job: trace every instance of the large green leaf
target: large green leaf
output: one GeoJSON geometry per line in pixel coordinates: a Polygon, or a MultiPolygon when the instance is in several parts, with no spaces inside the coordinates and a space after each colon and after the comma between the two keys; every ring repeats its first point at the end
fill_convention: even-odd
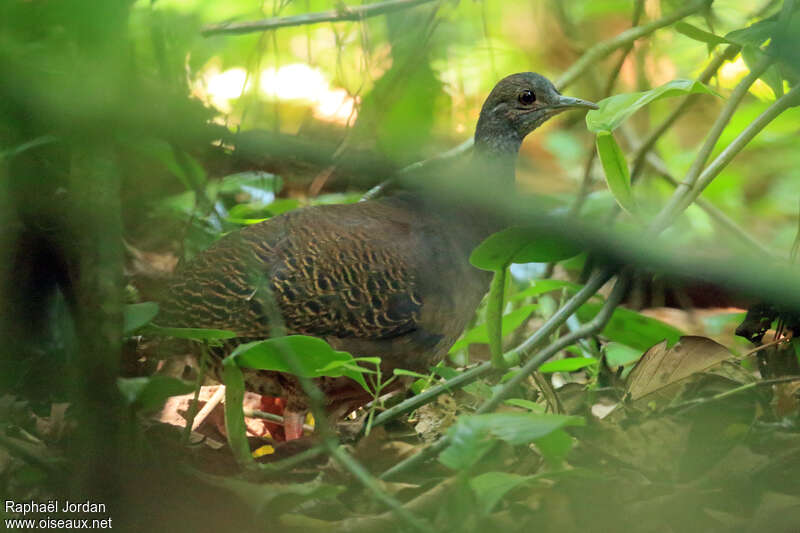
{"type": "Polygon", "coordinates": [[[572,372],[598,363],[598,359],[591,357],[573,357],[544,363],[538,370],[543,373],[564,372],[572,372]]]}
{"type": "Polygon", "coordinates": [[[470,257],[471,264],[481,269],[495,271],[505,267],[512,263],[549,262],[556,262],[577,255],[580,251],[562,239],[549,235],[545,235],[539,230],[522,227],[512,227],[489,236],[478,247],[474,249],[470,257]]]}
{"type": "MultiPolygon", "coordinates": [[[[656,319],[648,317],[634,311],[619,307],[614,312],[611,318],[602,332],[603,336],[613,341],[644,351],[665,339],[671,344],[677,342],[683,334],[680,330],[656,319]]],[[[578,308],[577,315],[581,321],[587,322],[596,316],[602,306],[602,304],[588,303],[578,308]]]]}
{"type": "MultiPolygon", "coordinates": [[[[531,314],[538,306],[535,304],[528,304],[508,313],[502,317],[502,337],[516,330],[531,314]]],[[[478,343],[488,344],[489,338],[487,325],[484,323],[466,332],[451,348],[449,353],[453,353],[468,346],[469,344],[478,343]]]]}
{"type": "Polygon", "coordinates": [[[752,46],[759,47],[768,39],[773,36],[778,26],[776,17],[769,17],[771,18],[758,21],[748,27],[731,31],[723,37],[726,41],[738,44],[742,46],[752,46]]]}
{"type": "Polygon", "coordinates": [[[596,138],[597,151],[604,171],[608,187],[620,207],[632,214],[636,213],[637,209],[631,186],[631,180],[627,162],[612,133],[608,132],[599,132],[596,138]]]}
{"type": "MultiPolygon", "coordinates": [[[[784,94],[783,82],[783,78],[777,66],[778,65],[772,64],[758,77],[770,87],[775,97],[778,98],[784,94]]],[[[766,55],[759,48],[752,46],[745,46],[742,50],[742,57],[748,67],[752,70],[766,55]]]]}
{"type": "Polygon", "coordinates": [[[169,397],[177,395],[187,394],[194,389],[194,385],[175,378],[161,375],[156,375],[151,377],[117,378],[117,385],[126,403],[141,411],[153,411],[161,408],[169,397]]]}
{"type": "Polygon", "coordinates": [[[621,123],[634,113],[646,105],[656,100],[669,97],[695,93],[716,94],[711,89],[697,81],[682,79],[676,79],[658,87],[644,92],[625,93],[612,96],[598,102],[599,109],[589,111],[586,116],[587,128],[593,132],[610,132],[617,128],[621,123]]]}
{"type": "Polygon", "coordinates": [[[564,415],[528,413],[493,413],[458,417],[457,423],[448,430],[449,445],[439,456],[440,462],[453,469],[469,468],[479,461],[481,457],[493,447],[498,439],[513,445],[521,445],[530,443],[566,426],[585,424],[583,418],[564,415]]]}
{"type": "Polygon", "coordinates": [[[224,414],[225,428],[229,445],[236,460],[242,467],[253,468],[255,463],[251,455],[246,433],[246,425],[242,406],[244,398],[244,380],[242,372],[233,359],[227,357],[223,362],[223,379],[225,386],[225,401],[224,414]]]}
{"type": "Polygon", "coordinates": [[[334,350],[328,343],[318,338],[298,335],[294,335],[241,344],[228,356],[240,366],[258,369],[290,373],[297,373],[303,377],[312,378],[325,376],[332,377],[346,376],[356,381],[369,391],[362,374],[369,371],[358,366],[357,361],[348,353],[334,350]],[[295,366],[288,364],[287,357],[294,357],[295,366]]]}
{"type": "Polygon", "coordinates": [[[707,44],[711,46],[715,46],[721,44],[729,43],[732,42],[725,38],[703,30],[685,22],[682,21],[675,24],[675,29],[680,33],[685,35],[690,38],[707,44]]]}
{"type": "Polygon", "coordinates": [[[472,478],[469,482],[470,487],[475,493],[476,499],[480,507],[482,515],[488,516],[500,500],[509,492],[517,487],[533,480],[535,476],[522,476],[515,474],[499,471],[487,472],[472,478]]]}
{"type": "Polygon", "coordinates": [[[135,331],[148,323],[158,314],[159,306],[154,302],[143,302],[141,303],[126,305],[123,310],[123,333],[127,335],[135,331]]]}

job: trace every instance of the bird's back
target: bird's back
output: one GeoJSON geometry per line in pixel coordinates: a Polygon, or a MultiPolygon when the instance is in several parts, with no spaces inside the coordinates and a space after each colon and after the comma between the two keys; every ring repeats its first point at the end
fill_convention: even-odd
{"type": "Polygon", "coordinates": [[[462,243],[446,219],[424,208],[413,195],[401,195],[391,198],[354,204],[302,208],[229,234],[180,269],[171,284],[158,321],[161,325],[233,330],[240,338],[267,338],[270,333],[269,307],[274,301],[289,333],[318,336],[355,355],[376,355],[396,361],[389,366],[426,369],[428,363],[439,359],[460,333],[486,290],[488,279],[466,262],[471,244],[462,243]]]}

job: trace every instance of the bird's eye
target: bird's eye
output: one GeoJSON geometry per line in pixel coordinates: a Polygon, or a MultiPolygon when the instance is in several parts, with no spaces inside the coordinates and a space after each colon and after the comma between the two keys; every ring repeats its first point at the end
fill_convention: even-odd
{"type": "Polygon", "coordinates": [[[533,91],[529,90],[524,90],[519,94],[518,99],[521,104],[526,105],[531,105],[536,101],[536,97],[533,91]]]}

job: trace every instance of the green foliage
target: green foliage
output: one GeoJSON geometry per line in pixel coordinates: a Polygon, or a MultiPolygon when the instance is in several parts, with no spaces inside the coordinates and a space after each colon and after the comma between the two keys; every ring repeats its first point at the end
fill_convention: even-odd
{"type": "Polygon", "coordinates": [[[712,90],[700,82],[683,79],[676,79],[650,90],[646,91],[614,95],[598,102],[599,109],[589,111],[586,115],[586,125],[589,130],[596,133],[614,131],[624,121],[636,112],[653,102],[661,99],[692,94],[716,94],[712,90]]]}
{"type": "Polygon", "coordinates": [[[529,444],[545,437],[553,432],[566,426],[582,425],[584,421],[581,417],[549,414],[521,413],[496,413],[492,414],[462,416],[448,432],[449,445],[439,456],[440,462],[452,469],[468,469],[472,467],[500,441],[513,445],[529,444]]]}
{"type": "Polygon", "coordinates": [[[635,215],[638,211],[631,187],[631,179],[626,160],[612,133],[606,131],[602,131],[597,134],[596,141],[597,152],[603,167],[608,187],[619,205],[626,211],[635,215]]]}
{"type": "Polygon", "coordinates": [[[512,263],[549,262],[557,262],[576,255],[580,251],[562,239],[542,234],[541,230],[519,227],[513,227],[493,234],[483,241],[471,254],[470,261],[473,265],[484,270],[494,271],[507,266],[512,263]]]}
{"type": "Polygon", "coordinates": [[[356,381],[366,390],[370,391],[362,374],[375,372],[357,365],[361,362],[367,362],[375,365],[379,364],[379,358],[353,358],[350,354],[332,349],[328,343],[319,338],[295,335],[239,344],[227,359],[234,361],[239,366],[264,370],[292,373],[308,378],[327,376],[332,377],[346,376],[356,381]],[[289,363],[288,358],[293,358],[294,365],[289,363]]]}
{"type": "MultiPolygon", "coordinates": [[[[502,336],[507,335],[518,328],[524,323],[537,307],[535,304],[526,304],[504,315],[502,319],[502,336]]],[[[484,323],[471,329],[464,333],[460,339],[450,348],[450,354],[467,347],[469,344],[478,343],[483,343],[488,344],[489,338],[486,324],[484,323]]]]}
{"type": "Polygon", "coordinates": [[[123,334],[129,334],[146,325],[158,314],[159,306],[154,302],[144,302],[136,304],[132,304],[125,306],[123,316],[124,323],[123,330],[123,334]]]}
{"type": "MultiPolygon", "coordinates": [[[[670,345],[676,343],[682,335],[681,331],[656,319],[641,314],[631,310],[619,307],[614,312],[611,318],[603,330],[602,335],[611,340],[642,351],[647,349],[663,340],[667,340],[670,345]]],[[[601,304],[587,303],[578,310],[577,315],[581,321],[588,322],[599,312],[601,304]]]]}
{"type": "Polygon", "coordinates": [[[187,394],[194,389],[194,385],[172,377],[157,375],[149,377],[127,378],[118,378],[117,385],[127,405],[140,412],[151,412],[160,409],[169,397],[177,395],[187,394]]]}
{"type": "Polygon", "coordinates": [[[567,358],[545,363],[538,370],[543,373],[564,372],[572,372],[598,363],[597,359],[589,357],[577,357],[573,358],[567,358]]]}

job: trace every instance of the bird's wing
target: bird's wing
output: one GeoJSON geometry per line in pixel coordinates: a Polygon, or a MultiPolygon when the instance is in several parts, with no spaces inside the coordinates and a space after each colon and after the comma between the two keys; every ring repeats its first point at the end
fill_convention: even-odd
{"type": "Polygon", "coordinates": [[[415,330],[422,304],[417,285],[417,273],[412,263],[414,243],[407,212],[389,207],[363,203],[341,206],[324,206],[299,210],[230,235],[197,257],[178,275],[171,287],[164,317],[165,325],[229,329],[244,337],[265,337],[270,333],[269,306],[276,302],[288,332],[325,337],[384,339],[398,336],[415,330]]]}

